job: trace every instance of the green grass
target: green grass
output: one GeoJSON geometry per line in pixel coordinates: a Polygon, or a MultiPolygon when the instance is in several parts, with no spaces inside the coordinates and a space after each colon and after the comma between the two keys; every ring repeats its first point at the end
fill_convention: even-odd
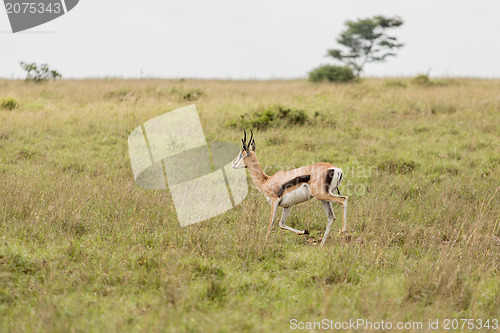
{"type": "MultiPolygon", "coordinates": [[[[500,80],[441,80],[439,85],[414,85],[410,79],[369,79],[351,85],[311,84],[305,81],[89,80],[65,80],[34,85],[20,81],[0,81],[0,98],[14,98],[17,108],[0,110],[0,331],[148,331],[201,332],[288,331],[292,317],[300,321],[367,319],[373,321],[423,321],[448,318],[498,319],[500,315],[500,169],[500,129],[498,124],[500,80]],[[349,195],[348,224],[351,240],[332,233],[324,249],[314,244],[324,232],[327,218],[319,202],[311,201],[294,207],[288,224],[312,232],[309,238],[275,228],[268,242],[264,241],[270,209],[264,198],[251,186],[249,196],[237,208],[211,220],[181,228],[168,191],[143,190],[134,183],[128,155],[127,135],[143,122],[165,112],[195,102],[208,140],[238,142],[242,135],[237,120],[277,105],[294,110],[302,110],[310,121],[266,126],[255,133],[259,159],[267,172],[323,161],[340,166],[346,173],[341,191],[349,195]]],[[[340,207],[334,207],[338,217],[334,229],[340,229],[340,207]]]]}

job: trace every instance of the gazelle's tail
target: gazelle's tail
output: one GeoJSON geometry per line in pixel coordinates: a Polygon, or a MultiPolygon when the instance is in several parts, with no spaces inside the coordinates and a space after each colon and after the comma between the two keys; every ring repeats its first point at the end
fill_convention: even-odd
{"type": "Polygon", "coordinates": [[[339,187],[342,181],[343,176],[343,172],[342,169],[338,168],[332,168],[328,170],[326,186],[329,188],[327,189],[330,194],[335,195],[340,194],[339,190],[338,192],[338,186],[339,187]]]}

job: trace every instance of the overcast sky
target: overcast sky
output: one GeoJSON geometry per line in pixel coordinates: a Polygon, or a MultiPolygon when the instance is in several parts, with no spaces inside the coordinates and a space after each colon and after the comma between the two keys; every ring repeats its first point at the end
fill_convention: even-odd
{"type": "Polygon", "coordinates": [[[326,49],[335,47],[335,39],[342,30],[345,20],[380,15],[400,15],[405,24],[393,32],[406,45],[398,51],[398,56],[380,64],[367,64],[363,76],[410,76],[430,71],[431,76],[500,77],[500,2],[493,0],[464,1],[460,0],[362,0],[339,1],[329,0],[261,0],[245,1],[223,0],[81,0],[79,4],[64,16],[24,32],[12,34],[5,8],[0,6],[0,78],[22,78],[23,73],[19,65],[20,61],[48,63],[66,77],[139,77],[142,69],[144,76],[172,78],[210,78],[257,79],[305,77],[308,71],[321,64],[334,63],[333,59],[325,57],[326,49]]]}

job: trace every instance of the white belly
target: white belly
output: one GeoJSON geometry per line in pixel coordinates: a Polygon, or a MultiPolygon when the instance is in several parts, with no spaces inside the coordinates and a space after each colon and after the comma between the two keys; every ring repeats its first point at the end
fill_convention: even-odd
{"type": "Polygon", "coordinates": [[[286,207],[300,203],[311,199],[311,195],[310,193],[309,186],[306,184],[301,185],[301,186],[294,190],[286,193],[281,197],[281,202],[280,200],[279,206],[286,207]]]}

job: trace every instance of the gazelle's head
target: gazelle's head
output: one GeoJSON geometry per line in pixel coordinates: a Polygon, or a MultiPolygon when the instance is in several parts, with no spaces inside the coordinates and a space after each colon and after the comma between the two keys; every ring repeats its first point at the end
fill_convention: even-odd
{"type": "Polygon", "coordinates": [[[241,139],[242,143],[242,148],[240,153],[236,157],[232,163],[232,168],[235,169],[245,168],[256,158],[255,151],[255,141],[253,138],[253,133],[251,129],[251,135],[250,140],[246,144],[246,132],[244,129],[244,137],[245,138],[241,139]]]}

